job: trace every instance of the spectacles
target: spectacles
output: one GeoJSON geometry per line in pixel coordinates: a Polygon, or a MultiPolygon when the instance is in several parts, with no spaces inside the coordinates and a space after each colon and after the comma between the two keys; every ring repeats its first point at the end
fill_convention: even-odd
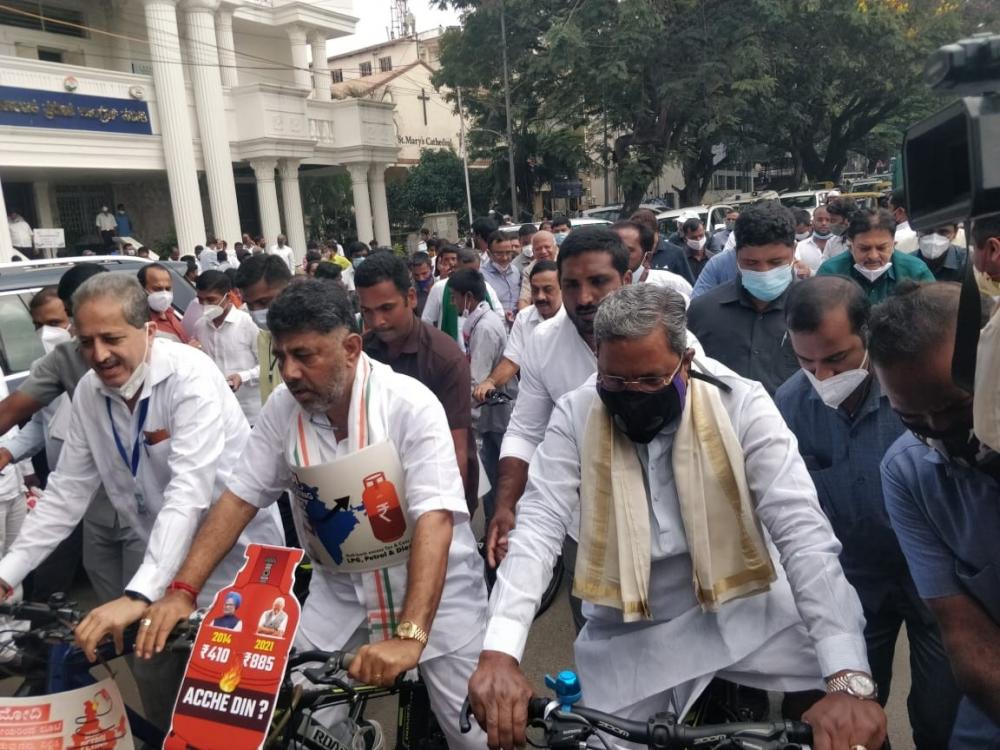
{"type": "Polygon", "coordinates": [[[634,379],[629,379],[603,374],[598,374],[597,379],[598,384],[608,392],[620,392],[627,389],[645,393],[655,393],[665,389],[670,386],[682,363],[683,358],[672,373],[667,376],[646,376],[634,379]]]}

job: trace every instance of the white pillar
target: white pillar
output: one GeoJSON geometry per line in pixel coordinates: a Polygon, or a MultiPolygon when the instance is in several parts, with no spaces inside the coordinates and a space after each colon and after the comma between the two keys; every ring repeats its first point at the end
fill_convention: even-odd
{"type": "Polygon", "coordinates": [[[368,185],[369,164],[365,163],[345,165],[351,175],[357,234],[360,241],[367,243],[371,241],[373,237],[372,213],[368,185]]]}
{"type": "Polygon", "coordinates": [[[54,228],[57,226],[55,222],[50,195],[50,183],[43,181],[37,181],[33,183],[33,189],[38,226],[42,228],[54,228]]]}
{"type": "Polygon", "coordinates": [[[391,236],[385,185],[385,164],[373,163],[369,170],[369,186],[374,222],[374,235],[378,246],[391,247],[391,236]]]}
{"type": "Polygon", "coordinates": [[[298,172],[300,159],[285,159],[279,161],[285,223],[284,223],[287,240],[294,252],[297,263],[301,263],[305,256],[306,248],[306,240],[298,172]]]}
{"type": "Polygon", "coordinates": [[[240,225],[229,139],[222,110],[223,104],[223,91],[219,70],[214,15],[219,0],[185,0],[186,16],[191,53],[190,75],[193,83],[203,159],[211,209],[214,236],[232,243],[241,237],[240,225]]]}
{"type": "Polygon", "coordinates": [[[175,8],[177,0],[145,0],[145,14],[150,54],[157,97],[159,126],[161,131],[174,222],[181,254],[193,252],[195,246],[204,242],[206,238],[194,153],[191,147],[192,139],[178,38],[178,30],[175,8]]]}
{"type": "Polygon", "coordinates": [[[0,262],[11,262],[14,252],[13,246],[10,234],[8,215],[8,211],[3,197],[2,186],[0,186],[0,262]]]}
{"type": "Polygon", "coordinates": [[[223,85],[229,88],[239,85],[232,23],[233,19],[233,11],[223,8],[218,11],[216,19],[216,36],[222,81],[223,85]]]}
{"type": "Polygon", "coordinates": [[[331,89],[332,81],[330,73],[326,48],[326,34],[319,31],[311,31],[308,36],[312,55],[312,75],[314,99],[326,101],[331,100],[331,89]]]}
{"type": "Polygon", "coordinates": [[[268,247],[275,242],[277,237],[281,232],[281,226],[275,181],[275,169],[277,165],[277,160],[272,158],[250,159],[250,164],[255,173],[259,207],[263,236],[268,247]]]}
{"type": "Polygon", "coordinates": [[[307,51],[307,37],[305,29],[294,23],[285,29],[291,46],[294,79],[297,86],[306,89],[312,89],[311,75],[308,66],[307,51]]]}

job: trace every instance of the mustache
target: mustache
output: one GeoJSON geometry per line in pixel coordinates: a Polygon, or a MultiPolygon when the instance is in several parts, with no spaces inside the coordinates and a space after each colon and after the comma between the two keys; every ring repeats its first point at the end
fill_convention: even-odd
{"type": "Polygon", "coordinates": [[[596,305],[578,305],[575,311],[576,315],[582,315],[593,314],[597,312],[598,306],[596,305]]]}

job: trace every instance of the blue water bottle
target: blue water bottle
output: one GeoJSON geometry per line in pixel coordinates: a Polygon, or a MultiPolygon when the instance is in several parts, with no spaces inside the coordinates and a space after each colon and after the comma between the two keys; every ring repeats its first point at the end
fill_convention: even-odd
{"type": "Polygon", "coordinates": [[[574,704],[582,700],[582,691],[579,679],[576,673],[571,670],[562,670],[555,679],[549,675],[545,675],[545,683],[548,688],[553,690],[560,705],[559,710],[565,713],[571,712],[574,704]]]}

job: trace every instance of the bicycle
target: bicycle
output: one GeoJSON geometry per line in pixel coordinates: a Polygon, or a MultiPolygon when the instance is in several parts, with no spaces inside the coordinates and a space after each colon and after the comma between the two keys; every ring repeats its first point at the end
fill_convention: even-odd
{"type": "Polygon", "coordinates": [[[264,748],[271,750],[381,750],[383,743],[382,728],[375,722],[363,718],[369,700],[398,695],[395,750],[447,750],[447,743],[430,707],[425,684],[418,677],[413,680],[402,674],[392,686],[377,686],[349,683],[344,675],[355,655],[348,652],[302,651],[291,654],[275,715],[264,748]],[[347,719],[339,718],[331,725],[322,715],[324,711],[345,704],[349,707],[347,719]],[[320,666],[301,670],[302,675],[315,687],[292,683],[292,675],[297,668],[309,662],[322,662],[320,666]]]}
{"type": "MultiPolygon", "coordinates": [[[[611,748],[601,733],[611,735],[616,739],[646,746],[652,750],[804,750],[812,741],[812,728],[806,723],[785,720],[773,722],[740,722],[689,726],[679,723],[675,714],[668,712],[658,713],[644,722],[625,719],[577,704],[582,696],[576,674],[567,670],[555,678],[546,675],[546,684],[556,692],[556,700],[533,696],[528,705],[528,727],[542,730],[543,742],[536,742],[530,736],[527,742],[534,747],[558,750],[585,750],[593,738],[606,750],[611,748]]],[[[472,729],[472,709],[467,697],[460,716],[460,729],[464,734],[472,729]]]]}
{"type": "MultiPolygon", "coordinates": [[[[0,604],[0,615],[8,615],[16,620],[27,621],[31,626],[27,631],[11,630],[12,639],[1,648],[7,656],[12,648],[14,652],[11,660],[0,664],[0,674],[9,677],[22,677],[23,681],[14,692],[15,697],[45,696],[94,684],[98,680],[89,672],[94,666],[74,643],[74,629],[84,616],[62,593],[55,593],[44,603],[25,602],[0,604]]],[[[126,704],[125,710],[134,737],[153,747],[161,747],[165,736],[164,731],[145,719],[137,710],[126,704]]],[[[175,629],[175,638],[170,644],[170,649],[180,648],[193,637],[201,620],[197,618],[181,624],[175,629]]],[[[107,640],[99,644],[97,650],[97,663],[102,664],[114,676],[107,662],[117,657],[113,642],[107,640]]],[[[137,625],[125,629],[123,655],[133,653],[137,625]]]]}
{"type": "MultiPolygon", "coordinates": [[[[446,743],[432,712],[423,681],[400,679],[391,687],[348,684],[344,674],[354,656],[343,652],[293,651],[284,677],[275,715],[264,747],[274,750],[381,750],[381,728],[362,716],[369,700],[399,694],[395,750],[446,750],[446,743]],[[347,703],[348,718],[326,726],[318,715],[323,709],[347,703]],[[317,689],[293,684],[292,675],[297,668],[311,662],[320,662],[319,666],[300,670],[317,689]]],[[[0,675],[24,678],[13,694],[17,697],[42,696],[78,688],[97,682],[89,670],[94,666],[74,643],[73,630],[85,615],[61,594],[56,594],[46,603],[0,603],[0,613],[31,623],[28,631],[12,631],[12,640],[2,648],[14,652],[11,660],[0,664],[0,675]]],[[[125,710],[134,738],[153,747],[161,747],[168,732],[146,720],[136,709],[126,703],[125,710]]],[[[167,646],[172,651],[190,651],[204,614],[199,610],[175,628],[167,646]]],[[[98,663],[104,663],[118,656],[110,639],[98,644],[98,663]]],[[[137,625],[125,629],[123,655],[133,652],[137,625]]]]}

